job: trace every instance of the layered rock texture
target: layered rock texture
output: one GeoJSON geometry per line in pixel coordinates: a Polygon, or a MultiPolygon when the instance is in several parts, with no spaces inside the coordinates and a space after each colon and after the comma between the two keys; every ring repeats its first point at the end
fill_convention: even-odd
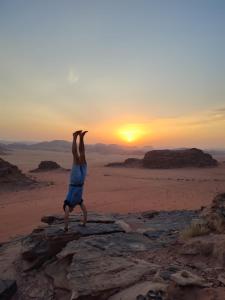
{"type": "Polygon", "coordinates": [[[153,150],[146,153],[143,159],[130,158],[125,160],[124,162],[116,163],[118,162],[106,164],[107,167],[141,167],[153,169],[168,169],[175,168],[196,167],[200,168],[207,167],[214,167],[218,165],[218,163],[211,155],[206,153],[199,149],[193,148],[192,149],[176,150],[153,150]]]}
{"type": "Polygon", "coordinates": [[[94,213],[90,213],[86,228],[79,225],[80,216],[71,216],[69,231],[65,233],[63,229],[64,223],[62,215],[43,216],[42,221],[45,225],[35,228],[31,234],[0,246],[0,267],[1,273],[0,296],[5,295],[3,299],[10,299],[27,300],[33,299],[38,300],[44,299],[67,300],[73,299],[84,300],[129,300],[179,300],[225,300],[225,294],[225,252],[224,248],[225,235],[223,230],[217,231],[211,224],[211,215],[224,219],[225,194],[217,196],[207,211],[184,211],[158,212],[152,211],[141,213],[122,215],[101,215],[94,213]],[[191,237],[183,240],[182,233],[186,227],[190,228],[198,222],[208,224],[210,232],[203,236],[191,237]]]}

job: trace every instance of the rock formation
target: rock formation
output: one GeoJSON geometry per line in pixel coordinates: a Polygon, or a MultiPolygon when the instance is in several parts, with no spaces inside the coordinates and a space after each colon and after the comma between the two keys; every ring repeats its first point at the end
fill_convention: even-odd
{"type": "Polygon", "coordinates": [[[218,233],[225,233],[225,193],[216,196],[213,200],[211,205],[203,209],[200,216],[202,220],[209,229],[211,231],[218,233]]]}
{"type": "Polygon", "coordinates": [[[204,153],[201,149],[191,148],[193,149],[177,150],[153,150],[146,153],[143,160],[143,165],[145,168],[168,169],[172,168],[195,167],[212,167],[217,166],[217,162],[210,154],[204,153]]]}
{"type": "MultiPolygon", "coordinates": [[[[203,211],[166,211],[164,212],[151,212],[121,215],[101,215],[90,212],[87,227],[79,226],[79,216],[70,216],[70,225],[68,233],[63,231],[63,216],[59,215],[45,216],[41,220],[46,224],[35,228],[31,234],[23,238],[4,244],[0,248],[0,293],[5,291],[1,287],[1,282],[9,294],[15,293],[16,300],[65,300],[69,299],[86,300],[150,300],[204,300],[225,300],[225,263],[224,259],[225,237],[224,233],[211,233],[202,237],[192,238],[185,240],[181,239],[180,232],[193,221],[203,217],[203,211]],[[220,248],[214,247],[220,243],[220,248]],[[15,279],[17,286],[17,293],[16,290],[15,279]]],[[[220,195],[215,198],[207,215],[222,212],[224,195],[220,195]]]]}
{"type": "Polygon", "coordinates": [[[53,161],[41,161],[38,167],[38,168],[35,169],[30,171],[31,172],[39,172],[50,171],[59,169],[63,169],[59,164],[53,161]]]}
{"type": "Polygon", "coordinates": [[[21,171],[18,167],[0,158],[0,189],[2,190],[15,188],[28,186],[36,183],[36,181],[28,177],[24,174],[21,171]]]}
{"type": "Polygon", "coordinates": [[[196,167],[200,168],[205,167],[214,167],[218,165],[218,163],[210,154],[204,153],[201,149],[191,148],[193,149],[175,150],[153,150],[146,153],[143,159],[131,158],[126,159],[124,162],[118,162],[110,163],[105,166],[110,167],[141,167],[153,169],[168,169],[175,168],[196,167]]]}

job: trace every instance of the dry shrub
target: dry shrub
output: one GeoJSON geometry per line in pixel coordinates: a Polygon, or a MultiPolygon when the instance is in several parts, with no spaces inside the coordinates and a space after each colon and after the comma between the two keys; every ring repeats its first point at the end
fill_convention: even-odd
{"type": "Polygon", "coordinates": [[[199,236],[205,235],[209,234],[210,230],[207,224],[201,220],[194,220],[189,227],[185,229],[181,232],[181,237],[184,239],[186,239],[199,236]]]}

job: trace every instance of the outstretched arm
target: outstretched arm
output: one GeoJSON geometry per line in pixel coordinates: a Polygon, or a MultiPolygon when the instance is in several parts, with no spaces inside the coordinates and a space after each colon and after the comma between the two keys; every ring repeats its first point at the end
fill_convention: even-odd
{"type": "Polygon", "coordinates": [[[82,226],[86,226],[87,220],[87,211],[86,207],[82,202],[80,206],[83,213],[83,219],[81,223],[82,226]]]}
{"type": "Polygon", "coordinates": [[[69,216],[69,208],[67,205],[65,208],[64,223],[65,224],[64,227],[64,231],[68,231],[69,216]]]}

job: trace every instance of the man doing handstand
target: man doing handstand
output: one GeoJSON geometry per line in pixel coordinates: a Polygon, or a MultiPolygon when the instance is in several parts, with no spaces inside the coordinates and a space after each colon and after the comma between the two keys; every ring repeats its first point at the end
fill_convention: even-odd
{"type": "Polygon", "coordinates": [[[87,165],[85,156],[84,135],[88,132],[79,130],[73,133],[72,153],[73,155],[73,165],[71,171],[69,188],[63,207],[65,214],[64,221],[65,219],[65,225],[64,230],[68,232],[69,214],[73,210],[76,205],[80,205],[81,209],[83,213],[83,219],[81,223],[82,226],[85,226],[87,221],[87,211],[85,205],[84,205],[82,196],[83,192],[83,187],[87,171],[87,165]],[[77,143],[77,139],[78,135],[80,139],[79,144],[79,154],[78,156],[77,143]]]}

